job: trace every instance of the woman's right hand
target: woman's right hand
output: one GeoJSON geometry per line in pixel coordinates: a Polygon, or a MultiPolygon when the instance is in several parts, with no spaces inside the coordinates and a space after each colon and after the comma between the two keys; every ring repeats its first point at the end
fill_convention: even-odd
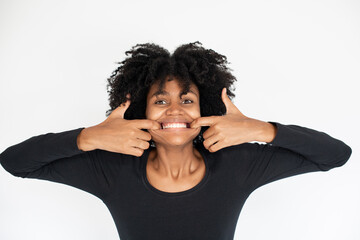
{"type": "Polygon", "coordinates": [[[112,112],[102,123],[82,130],[78,136],[77,142],[79,150],[88,151],[98,149],[137,156],[141,156],[145,149],[149,148],[151,137],[150,133],[149,133],[140,129],[161,129],[160,123],[154,120],[146,119],[140,119],[128,120],[124,119],[124,114],[131,103],[130,98],[130,94],[128,94],[126,103],[116,108],[112,112]]]}

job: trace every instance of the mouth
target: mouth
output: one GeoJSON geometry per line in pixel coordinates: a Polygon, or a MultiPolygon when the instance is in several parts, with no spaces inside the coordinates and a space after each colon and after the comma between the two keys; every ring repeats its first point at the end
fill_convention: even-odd
{"type": "Polygon", "coordinates": [[[179,123],[160,123],[161,127],[161,130],[172,129],[190,129],[190,123],[186,122],[183,122],[179,123]]]}

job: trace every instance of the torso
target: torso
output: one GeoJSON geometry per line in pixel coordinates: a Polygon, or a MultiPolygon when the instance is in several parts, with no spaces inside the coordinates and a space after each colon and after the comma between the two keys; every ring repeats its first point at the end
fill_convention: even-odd
{"type": "Polygon", "coordinates": [[[149,160],[152,159],[153,153],[154,152],[150,152],[146,167],[146,172],[147,178],[150,184],[155,188],[161,191],[166,192],[180,192],[188,190],[194,187],[200,183],[204,177],[206,172],[206,168],[204,160],[200,154],[198,155],[201,159],[200,165],[198,169],[189,177],[185,179],[182,179],[177,182],[172,181],[168,178],[165,178],[161,176],[159,176],[149,160]]]}

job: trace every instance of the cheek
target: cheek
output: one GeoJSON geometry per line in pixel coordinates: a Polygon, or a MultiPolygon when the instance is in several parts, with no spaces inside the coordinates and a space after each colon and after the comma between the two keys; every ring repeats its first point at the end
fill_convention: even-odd
{"type": "Polygon", "coordinates": [[[151,106],[147,105],[145,113],[146,118],[149,119],[153,119],[154,112],[151,106]]]}
{"type": "Polygon", "coordinates": [[[191,111],[191,114],[194,120],[195,119],[201,117],[200,105],[199,107],[199,105],[195,108],[193,108],[195,109],[191,111]]]}
{"type": "Polygon", "coordinates": [[[147,106],[145,114],[146,118],[149,119],[155,120],[160,118],[162,114],[162,111],[157,110],[157,109],[150,106],[147,106]]]}
{"type": "Polygon", "coordinates": [[[150,116],[151,110],[151,108],[147,103],[145,113],[146,118],[148,118],[149,114],[150,116]]]}

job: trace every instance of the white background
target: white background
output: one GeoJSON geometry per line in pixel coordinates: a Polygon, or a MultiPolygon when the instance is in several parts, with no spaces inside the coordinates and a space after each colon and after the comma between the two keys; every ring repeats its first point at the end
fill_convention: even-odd
{"type": "MultiPolygon", "coordinates": [[[[234,103],[246,116],[265,121],[275,121],[285,124],[294,124],[322,131],[348,144],[353,150],[350,160],[342,167],[325,172],[309,173],[280,180],[257,189],[248,199],[240,215],[234,240],[261,240],[265,239],[288,240],[339,240],[360,240],[360,165],[358,158],[360,116],[359,112],[360,48],[360,2],[347,0],[257,1],[87,1],[0,0],[0,153],[10,146],[36,135],[92,126],[105,120],[105,111],[109,108],[105,82],[111,73],[125,57],[125,52],[138,43],[152,42],[163,46],[171,52],[181,44],[197,41],[227,57],[237,79],[234,103]]],[[[101,200],[85,192],[66,185],[41,180],[16,178],[0,167],[0,239],[7,240],[25,239],[30,240],[96,239],[117,240],[118,236],[115,225],[108,210],[101,200]]]]}

